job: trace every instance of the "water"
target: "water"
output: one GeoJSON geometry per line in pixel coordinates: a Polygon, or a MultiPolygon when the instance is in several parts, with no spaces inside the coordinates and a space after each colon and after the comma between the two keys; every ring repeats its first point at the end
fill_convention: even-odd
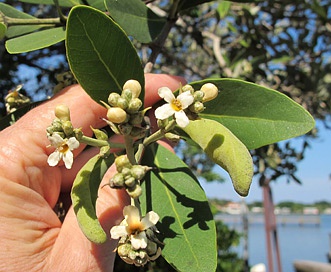
{"type": "MultiPolygon", "coordinates": [[[[320,225],[312,223],[307,223],[300,226],[299,222],[292,221],[284,225],[278,223],[278,235],[280,247],[280,252],[283,272],[294,272],[293,261],[298,260],[307,260],[327,263],[327,254],[330,250],[331,215],[320,215],[320,225]]],[[[265,237],[265,230],[261,214],[257,220],[250,220],[248,237],[249,259],[249,264],[252,265],[259,263],[264,263],[267,267],[267,257],[265,237]]],[[[242,232],[242,226],[240,222],[240,216],[222,215],[219,217],[232,228],[234,228],[240,232],[242,232]],[[237,218],[237,220],[233,222],[233,218],[237,218]]],[[[243,249],[242,244],[235,250],[242,256],[243,249]]],[[[274,258],[274,265],[276,265],[276,258],[274,258]]],[[[282,222],[278,217],[277,222],[282,222]]]]}

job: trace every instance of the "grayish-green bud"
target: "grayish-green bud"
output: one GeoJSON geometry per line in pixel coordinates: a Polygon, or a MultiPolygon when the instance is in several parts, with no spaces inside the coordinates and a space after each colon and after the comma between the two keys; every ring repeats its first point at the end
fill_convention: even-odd
{"type": "Polygon", "coordinates": [[[112,107],[117,107],[117,104],[118,100],[121,96],[117,93],[114,92],[110,94],[108,98],[108,101],[109,105],[114,106],[112,107]]]}
{"type": "Polygon", "coordinates": [[[130,176],[132,177],[127,177],[129,178],[125,179],[125,185],[128,187],[132,187],[136,185],[136,181],[134,177],[130,176]]]}
{"type": "Polygon", "coordinates": [[[129,103],[128,108],[127,106],[127,111],[130,113],[135,113],[139,111],[142,106],[142,101],[138,98],[133,98],[129,103]]]}

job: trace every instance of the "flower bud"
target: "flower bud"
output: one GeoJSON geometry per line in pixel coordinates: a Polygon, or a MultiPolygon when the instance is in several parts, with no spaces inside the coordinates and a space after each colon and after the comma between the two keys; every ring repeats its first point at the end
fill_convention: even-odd
{"type": "Polygon", "coordinates": [[[185,85],[181,88],[182,92],[189,91],[193,94],[194,93],[194,89],[191,85],[187,84],[185,85]]]}
{"type": "Polygon", "coordinates": [[[107,112],[107,117],[109,121],[113,123],[118,124],[122,123],[126,121],[128,117],[126,112],[121,108],[117,107],[112,107],[114,108],[109,108],[107,112]]]}
{"type": "Polygon", "coordinates": [[[140,185],[136,183],[135,186],[127,188],[127,191],[130,197],[135,198],[136,198],[140,197],[142,193],[142,189],[140,185]]]}
{"type": "Polygon", "coordinates": [[[132,246],[130,244],[126,243],[119,245],[117,249],[118,255],[121,257],[127,257],[129,253],[132,249],[132,246]]]}
{"type": "Polygon", "coordinates": [[[175,143],[178,143],[181,138],[179,135],[172,133],[169,132],[164,135],[166,139],[167,139],[175,143]]]}
{"type": "Polygon", "coordinates": [[[138,98],[133,98],[129,103],[128,108],[127,106],[127,111],[130,113],[135,113],[139,111],[139,110],[142,106],[142,101],[138,98]]]}
{"type": "Polygon", "coordinates": [[[125,110],[127,109],[129,104],[127,100],[122,97],[120,97],[117,101],[117,107],[121,108],[121,109],[125,110]]]}
{"type": "Polygon", "coordinates": [[[55,116],[62,121],[70,121],[70,111],[68,107],[69,106],[63,105],[58,105],[57,107],[56,105],[55,112],[55,116]]]}
{"type": "Polygon", "coordinates": [[[134,177],[130,176],[132,177],[128,177],[125,181],[125,185],[128,187],[132,187],[136,185],[136,181],[134,177]]]}
{"type": "Polygon", "coordinates": [[[123,90],[128,89],[130,89],[132,93],[132,98],[136,98],[139,97],[139,96],[141,92],[141,87],[140,83],[136,80],[128,80],[128,82],[127,80],[123,86],[123,90]]]}
{"type": "Polygon", "coordinates": [[[193,97],[194,95],[194,100],[197,101],[201,102],[203,99],[205,95],[206,94],[202,91],[200,90],[195,92],[194,91],[193,97]]]}
{"type": "Polygon", "coordinates": [[[125,155],[121,155],[116,158],[115,159],[115,164],[118,172],[123,172],[121,171],[125,168],[131,168],[132,166],[127,156],[125,155]]]}
{"type": "Polygon", "coordinates": [[[123,89],[121,96],[123,98],[128,102],[131,100],[133,95],[131,90],[129,89],[123,89]]]}
{"type": "Polygon", "coordinates": [[[65,121],[62,123],[62,127],[64,132],[66,136],[70,137],[73,133],[73,127],[71,121],[67,120],[69,121],[65,121]]]}
{"type": "Polygon", "coordinates": [[[124,185],[124,177],[122,173],[117,173],[111,178],[110,182],[110,186],[113,187],[123,187],[124,185]]]}
{"type": "Polygon", "coordinates": [[[141,180],[145,175],[146,173],[149,168],[145,166],[139,165],[133,165],[131,169],[131,173],[133,177],[137,180],[141,180]]]}
{"type": "Polygon", "coordinates": [[[218,94],[218,88],[213,84],[211,83],[207,83],[203,85],[200,90],[205,93],[204,97],[203,98],[203,102],[206,102],[212,100],[216,98],[218,94]]]}
{"type": "Polygon", "coordinates": [[[158,247],[158,245],[157,244],[153,242],[148,239],[147,242],[147,244],[146,251],[148,255],[152,256],[156,254],[158,247]]]}
{"type": "Polygon", "coordinates": [[[125,179],[131,176],[131,172],[130,168],[129,168],[126,167],[122,168],[121,172],[123,175],[125,179]]]}
{"type": "Polygon", "coordinates": [[[195,113],[199,113],[203,111],[205,108],[202,102],[196,101],[195,103],[190,106],[189,105],[189,110],[195,113]]]}
{"type": "Polygon", "coordinates": [[[112,94],[111,92],[108,98],[108,101],[109,105],[114,106],[112,107],[116,107],[118,106],[117,103],[118,100],[121,96],[117,93],[113,92],[112,94]]]}
{"type": "Polygon", "coordinates": [[[82,139],[83,135],[82,129],[80,128],[75,128],[74,130],[75,138],[79,141],[82,139]]]}
{"type": "Polygon", "coordinates": [[[106,132],[99,129],[94,129],[92,126],[91,128],[95,136],[98,140],[103,140],[107,141],[108,140],[108,136],[106,132]]]}

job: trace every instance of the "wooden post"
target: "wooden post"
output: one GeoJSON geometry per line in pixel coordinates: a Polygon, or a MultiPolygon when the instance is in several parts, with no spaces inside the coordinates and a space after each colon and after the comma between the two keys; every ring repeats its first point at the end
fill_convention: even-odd
{"type": "Polygon", "coordinates": [[[269,184],[271,180],[266,180],[262,187],[263,191],[264,213],[265,222],[266,244],[267,248],[268,268],[268,272],[273,272],[274,268],[273,257],[274,257],[273,250],[273,245],[275,250],[276,260],[278,272],[282,272],[281,259],[280,255],[280,251],[278,239],[277,226],[276,221],[276,217],[274,213],[274,207],[271,188],[269,184]]]}

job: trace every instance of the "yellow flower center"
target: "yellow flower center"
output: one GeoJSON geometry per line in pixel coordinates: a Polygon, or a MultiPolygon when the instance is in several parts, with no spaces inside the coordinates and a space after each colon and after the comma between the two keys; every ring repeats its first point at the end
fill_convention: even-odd
{"type": "Polygon", "coordinates": [[[65,143],[64,143],[59,147],[58,151],[59,149],[59,152],[64,153],[65,153],[69,150],[69,146],[65,143]]]}
{"type": "Polygon", "coordinates": [[[132,235],[137,234],[143,231],[144,229],[143,224],[142,226],[141,222],[136,222],[128,226],[128,233],[132,234],[134,234],[132,235]]]}
{"type": "Polygon", "coordinates": [[[182,105],[180,101],[176,99],[175,98],[172,102],[171,100],[171,107],[176,111],[181,111],[182,109],[182,105]]]}

